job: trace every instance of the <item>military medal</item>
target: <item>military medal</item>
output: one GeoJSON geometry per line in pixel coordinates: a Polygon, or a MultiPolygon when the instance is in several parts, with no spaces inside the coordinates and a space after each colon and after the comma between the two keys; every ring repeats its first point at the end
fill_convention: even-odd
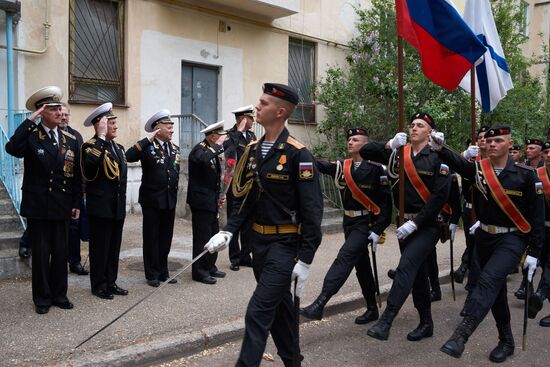
{"type": "Polygon", "coordinates": [[[276,166],[276,170],[279,171],[283,170],[283,165],[287,162],[287,158],[285,154],[281,155],[278,162],[280,163],[276,166]]]}
{"type": "Polygon", "coordinates": [[[283,165],[282,164],[278,164],[276,167],[276,168],[277,171],[281,171],[283,169],[283,165]]]}

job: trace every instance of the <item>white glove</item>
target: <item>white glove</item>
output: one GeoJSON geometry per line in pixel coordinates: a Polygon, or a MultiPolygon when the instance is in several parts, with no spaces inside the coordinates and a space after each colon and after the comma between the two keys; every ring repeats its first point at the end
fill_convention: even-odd
{"type": "Polygon", "coordinates": [[[398,228],[397,227],[396,234],[398,239],[401,240],[405,239],[407,237],[415,231],[417,230],[417,225],[411,220],[409,220],[406,222],[398,228]]]}
{"type": "Polygon", "coordinates": [[[468,160],[469,160],[476,157],[478,155],[479,151],[479,147],[476,145],[470,145],[462,154],[465,159],[468,160]]]}
{"type": "Polygon", "coordinates": [[[450,224],[449,225],[450,234],[450,238],[453,242],[455,239],[455,237],[457,229],[457,224],[452,223],[450,224]]]}
{"type": "Polygon", "coordinates": [[[398,132],[394,137],[388,141],[388,144],[392,150],[396,150],[400,147],[405,145],[407,141],[407,135],[403,132],[398,132]]]}
{"type": "Polygon", "coordinates": [[[204,247],[207,250],[211,253],[218,252],[225,249],[229,244],[232,238],[232,233],[225,231],[220,231],[212,237],[204,247]]]}
{"type": "Polygon", "coordinates": [[[528,274],[527,276],[528,282],[531,282],[535,271],[537,266],[537,258],[527,255],[523,265],[523,269],[529,268],[528,269],[528,274]]]}
{"type": "Polygon", "coordinates": [[[305,282],[309,275],[309,271],[310,265],[303,262],[299,260],[294,267],[292,272],[291,281],[297,280],[296,288],[295,293],[296,297],[300,298],[304,287],[305,282]]]}
{"type": "Polygon", "coordinates": [[[371,244],[373,253],[374,252],[376,252],[378,242],[380,238],[380,236],[376,234],[377,233],[371,231],[371,232],[368,237],[368,239],[372,241],[371,244]]]}
{"type": "Polygon", "coordinates": [[[428,143],[431,149],[435,151],[440,151],[442,148],[444,141],[444,136],[443,132],[433,131],[430,136],[429,139],[429,143],[428,143]]]}
{"type": "Polygon", "coordinates": [[[474,236],[475,232],[480,225],[480,221],[478,221],[474,223],[469,229],[469,234],[474,236]]]}

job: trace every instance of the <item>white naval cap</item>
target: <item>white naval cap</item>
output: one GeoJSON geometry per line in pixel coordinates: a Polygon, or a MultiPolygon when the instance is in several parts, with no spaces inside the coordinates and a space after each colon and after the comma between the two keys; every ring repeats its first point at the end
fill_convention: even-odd
{"type": "Polygon", "coordinates": [[[253,117],[254,115],[254,106],[252,104],[238,108],[231,112],[236,116],[234,117],[238,117],[244,115],[245,115],[253,117]]]}
{"type": "Polygon", "coordinates": [[[40,89],[33,93],[27,100],[25,105],[27,110],[31,111],[35,111],[39,109],[42,105],[51,106],[60,106],[63,95],[61,88],[54,86],[48,86],[40,89]]]}
{"type": "Polygon", "coordinates": [[[175,123],[171,120],[170,114],[170,111],[167,109],[162,109],[152,115],[146,123],[144,127],[145,131],[148,132],[152,132],[158,123],[167,123],[171,124],[175,123]]]}
{"type": "Polygon", "coordinates": [[[199,132],[206,134],[205,135],[207,136],[213,133],[215,133],[221,135],[227,134],[226,133],[224,129],[224,119],[220,121],[215,123],[208,126],[199,132]]]}
{"type": "Polygon", "coordinates": [[[105,116],[107,119],[111,119],[116,118],[112,111],[112,104],[111,102],[107,102],[94,109],[86,119],[84,122],[84,126],[88,127],[100,121],[101,118],[105,116]]]}

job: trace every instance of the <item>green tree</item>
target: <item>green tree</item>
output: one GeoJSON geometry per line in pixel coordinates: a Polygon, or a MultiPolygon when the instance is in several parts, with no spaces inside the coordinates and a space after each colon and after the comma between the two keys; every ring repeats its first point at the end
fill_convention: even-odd
{"type": "MultiPolygon", "coordinates": [[[[316,87],[317,100],[326,108],[326,116],[317,129],[326,137],[326,142],[316,148],[316,153],[331,157],[345,155],[345,130],[350,127],[365,127],[373,140],[383,140],[388,138],[397,130],[398,106],[397,65],[397,39],[394,0],[373,0],[370,9],[356,9],[359,19],[357,24],[358,34],[350,43],[346,67],[331,67],[316,87]]],[[[485,124],[507,123],[512,125],[516,133],[521,132],[522,140],[527,120],[530,136],[542,136],[548,122],[547,88],[538,78],[529,76],[528,69],[533,61],[523,56],[520,47],[525,40],[520,28],[522,15],[519,1],[496,0],[491,3],[515,87],[492,113],[481,113],[478,105],[479,120],[485,124]]],[[[461,88],[451,93],[429,81],[422,73],[418,52],[404,41],[405,85],[405,124],[411,114],[418,111],[426,111],[435,118],[437,129],[444,132],[450,145],[460,148],[465,145],[466,139],[471,136],[469,97],[461,88]]]]}

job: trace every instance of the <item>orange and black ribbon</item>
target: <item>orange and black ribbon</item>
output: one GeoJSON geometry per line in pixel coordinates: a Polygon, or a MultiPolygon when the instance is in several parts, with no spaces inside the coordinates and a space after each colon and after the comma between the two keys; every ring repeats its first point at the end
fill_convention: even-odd
{"type": "Polygon", "coordinates": [[[345,180],[351,192],[354,199],[361,203],[363,206],[371,211],[377,216],[380,212],[380,207],[373,202],[356,184],[352,177],[351,171],[352,163],[352,159],[344,159],[344,165],[343,169],[345,180]]]}

